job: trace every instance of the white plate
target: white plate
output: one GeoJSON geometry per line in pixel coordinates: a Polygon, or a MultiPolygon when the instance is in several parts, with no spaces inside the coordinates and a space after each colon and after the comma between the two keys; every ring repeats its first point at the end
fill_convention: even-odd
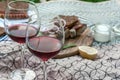
{"type": "Polygon", "coordinates": [[[40,16],[43,17],[49,18],[54,17],[57,15],[75,15],[79,17],[81,17],[87,19],[88,23],[90,22],[95,23],[103,23],[112,24],[119,20],[120,10],[119,11],[120,7],[119,9],[120,6],[115,3],[114,0],[110,0],[110,1],[101,2],[97,3],[86,2],[80,1],[51,1],[39,4],[38,8],[40,13],[40,16]]]}

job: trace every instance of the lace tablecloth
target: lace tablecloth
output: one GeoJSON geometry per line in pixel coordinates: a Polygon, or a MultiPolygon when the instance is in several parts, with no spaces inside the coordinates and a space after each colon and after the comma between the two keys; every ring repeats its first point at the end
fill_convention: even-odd
{"type": "MultiPolygon", "coordinates": [[[[47,67],[48,75],[48,80],[120,80],[120,44],[110,43],[105,43],[101,44],[101,43],[94,42],[93,45],[97,50],[98,48],[98,58],[94,60],[91,60],[85,59],[78,55],[66,58],[60,59],[52,59],[48,61],[48,69],[47,67]]],[[[92,4],[94,3],[79,2],[75,3],[77,2],[70,3],[68,2],[67,1],[65,5],[60,2],[56,3],[60,5],[57,6],[64,6],[62,5],[66,6],[64,13],[61,11],[58,12],[58,10],[54,11],[51,11],[51,13],[55,13],[54,12],[63,14],[67,14],[69,15],[75,14],[81,17],[83,17],[95,23],[101,21],[100,19],[103,19],[105,22],[115,24],[118,20],[119,22],[119,11],[120,11],[117,4],[114,3],[114,0],[113,0],[111,1],[110,1],[98,3],[92,4]],[[75,5],[74,9],[69,5],[75,5]],[[68,9],[68,5],[69,6],[72,8],[70,9],[68,9]],[[100,13],[104,12],[103,13],[103,14],[100,13]],[[105,19],[102,18],[106,17],[105,18],[105,19]]],[[[0,43],[0,52],[4,52],[5,53],[9,52],[14,51],[14,52],[7,56],[4,56],[4,57],[0,59],[0,80],[10,80],[9,77],[10,72],[16,69],[20,68],[20,55],[21,57],[20,51],[19,49],[20,45],[14,42],[10,41],[3,41],[1,42],[0,43]]],[[[27,49],[25,49],[24,60],[24,67],[31,69],[35,71],[37,75],[35,79],[33,80],[42,80],[43,76],[42,61],[36,57],[31,54],[27,49]]],[[[51,10],[53,10],[53,8],[51,8],[47,5],[48,3],[44,4],[41,4],[39,7],[40,12],[42,17],[52,17],[52,15],[45,15],[48,14],[46,11],[51,10]],[[47,8],[43,6],[47,6],[48,9],[44,9],[47,8]]],[[[57,2],[55,2],[51,3],[51,6],[56,7],[52,5],[57,2]]]]}

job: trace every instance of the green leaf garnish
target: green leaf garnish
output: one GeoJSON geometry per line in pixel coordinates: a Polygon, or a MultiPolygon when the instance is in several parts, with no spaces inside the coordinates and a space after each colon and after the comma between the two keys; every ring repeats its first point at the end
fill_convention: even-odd
{"type": "Polygon", "coordinates": [[[62,49],[64,49],[62,50],[69,48],[78,46],[75,44],[66,44],[68,45],[64,45],[62,49]]]}
{"type": "Polygon", "coordinates": [[[41,36],[44,35],[40,32],[39,31],[38,36],[41,36]]]}

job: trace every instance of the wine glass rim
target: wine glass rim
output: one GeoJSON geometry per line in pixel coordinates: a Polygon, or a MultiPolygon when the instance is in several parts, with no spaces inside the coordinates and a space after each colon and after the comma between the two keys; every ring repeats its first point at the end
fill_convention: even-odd
{"type": "Polygon", "coordinates": [[[18,0],[16,1],[11,1],[8,3],[8,7],[14,10],[28,10],[28,8],[21,8],[23,9],[19,8],[13,7],[11,5],[12,3],[21,2],[30,3],[32,5],[36,5],[31,1],[22,0],[18,0]]]}

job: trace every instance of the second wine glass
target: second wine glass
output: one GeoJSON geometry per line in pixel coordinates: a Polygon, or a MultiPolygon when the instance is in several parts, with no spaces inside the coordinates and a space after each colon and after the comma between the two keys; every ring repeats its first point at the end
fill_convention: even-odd
{"type": "MultiPolygon", "coordinates": [[[[36,56],[40,58],[43,62],[43,66],[44,80],[47,80],[46,65],[46,61],[47,61],[51,58],[52,58],[59,53],[63,46],[64,42],[64,28],[65,22],[64,20],[59,18],[60,17],[56,17],[56,18],[49,20],[43,20],[42,18],[41,22],[41,25],[39,30],[37,31],[39,32],[36,36],[30,37],[29,38],[30,33],[29,29],[27,30],[26,43],[28,48],[30,52],[34,54],[36,56]]],[[[30,28],[29,26],[28,28],[30,28]]]]}
{"type": "Polygon", "coordinates": [[[18,43],[20,43],[21,51],[21,68],[19,69],[17,69],[13,71],[12,72],[10,75],[10,77],[12,80],[33,80],[34,77],[35,79],[35,75],[34,71],[30,70],[31,69],[24,68],[24,53],[25,47],[24,43],[25,45],[26,33],[27,27],[31,27],[29,28],[28,28],[30,32],[29,38],[30,37],[32,37],[36,35],[37,34],[36,29],[39,29],[39,15],[36,5],[32,2],[24,0],[21,0],[17,1],[12,1],[8,3],[5,13],[4,23],[5,27],[6,34],[14,41],[18,43]],[[26,72],[31,72],[32,76],[31,79],[30,79],[30,75],[28,78],[27,74],[29,74],[26,72]]]}

